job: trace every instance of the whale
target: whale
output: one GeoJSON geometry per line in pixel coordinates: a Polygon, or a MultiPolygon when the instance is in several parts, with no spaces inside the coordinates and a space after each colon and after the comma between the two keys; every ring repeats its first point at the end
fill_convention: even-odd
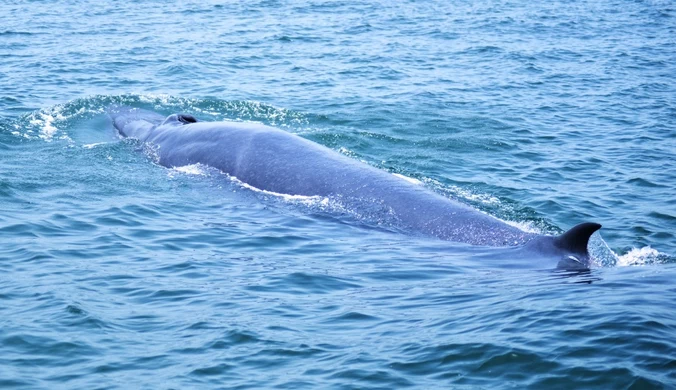
{"type": "Polygon", "coordinates": [[[539,268],[555,268],[569,270],[588,270],[593,262],[588,250],[590,236],[602,227],[599,223],[584,222],[559,235],[542,235],[524,231],[515,226],[461,202],[444,196],[420,184],[344,155],[327,147],[281,129],[257,123],[226,121],[201,121],[191,115],[178,113],[167,116],[139,108],[115,106],[107,109],[114,128],[121,137],[135,139],[152,146],[159,164],[169,168],[200,164],[214,168],[254,188],[279,194],[330,197],[357,204],[376,205],[387,212],[399,230],[433,238],[483,247],[504,248],[512,261],[526,261],[532,266],[539,268]]]}

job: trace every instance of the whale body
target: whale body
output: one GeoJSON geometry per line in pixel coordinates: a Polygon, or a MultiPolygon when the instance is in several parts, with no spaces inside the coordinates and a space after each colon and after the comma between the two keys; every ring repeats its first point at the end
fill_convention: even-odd
{"type": "Polygon", "coordinates": [[[377,204],[385,208],[401,229],[445,240],[489,247],[509,247],[512,258],[535,258],[548,260],[538,262],[542,266],[551,265],[566,269],[588,269],[591,262],[587,247],[590,236],[602,226],[596,223],[583,223],[558,236],[540,235],[526,232],[462,203],[442,196],[424,187],[346,156],[306,139],[277,128],[253,123],[231,122],[202,122],[189,115],[175,114],[165,117],[150,111],[126,107],[115,107],[108,110],[113,124],[121,136],[137,139],[155,146],[159,164],[168,167],[179,167],[198,163],[215,168],[255,188],[282,194],[310,196],[337,197],[346,200],[377,204]]]}

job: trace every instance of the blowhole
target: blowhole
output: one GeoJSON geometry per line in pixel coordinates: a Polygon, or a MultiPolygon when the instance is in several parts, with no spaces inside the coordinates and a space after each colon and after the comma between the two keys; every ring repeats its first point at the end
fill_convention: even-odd
{"type": "Polygon", "coordinates": [[[194,116],[186,114],[179,114],[177,118],[179,122],[186,124],[192,123],[196,123],[198,121],[197,120],[194,116]]]}

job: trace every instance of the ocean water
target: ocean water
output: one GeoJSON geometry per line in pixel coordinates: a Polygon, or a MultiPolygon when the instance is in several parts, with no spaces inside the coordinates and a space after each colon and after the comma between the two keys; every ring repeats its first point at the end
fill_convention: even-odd
{"type": "Polygon", "coordinates": [[[676,388],[676,8],[671,1],[437,1],[165,1],[5,0],[0,3],[0,388],[178,388],[548,388],[655,389],[676,388]],[[421,181],[426,187],[533,232],[558,233],[582,221],[600,222],[604,228],[591,239],[596,266],[588,272],[516,271],[478,260],[474,247],[406,234],[390,227],[383,212],[318,198],[293,197],[259,191],[202,165],[168,169],[157,164],[148,145],[118,138],[104,110],[117,103],[169,114],[183,111],[204,120],[252,121],[280,127],[381,169],[421,181]]]}

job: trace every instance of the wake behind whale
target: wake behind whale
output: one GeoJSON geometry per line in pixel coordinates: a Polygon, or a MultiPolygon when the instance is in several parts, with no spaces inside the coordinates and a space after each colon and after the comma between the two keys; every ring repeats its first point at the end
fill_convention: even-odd
{"type": "Polygon", "coordinates": [[[108,111],[115,128],[124,137],[134,138],[152,145],[156,148],[160,164],[167,167],[179,167],[198,163],[218,169],[253,187],[266,191],[291,195],[337,197],[364,202],[375,202],[386,208],[401,229],[445,240],[491,247],[510,247],[509,254],[512,259],[537,258],[539,267],[555,266],[567,269],[588,269],[591,262],[587,247],[590,236],[602,226],[595,223],[581,223],[558,237],[528,233],[464,204],[442,196],[411,182],[343,155],[311,141],[276,128],[258,124],[234,122],[201,122],[189,115],[171,115],[166,118],[153,112],[129,107],[115,107],[108,111]]]}

